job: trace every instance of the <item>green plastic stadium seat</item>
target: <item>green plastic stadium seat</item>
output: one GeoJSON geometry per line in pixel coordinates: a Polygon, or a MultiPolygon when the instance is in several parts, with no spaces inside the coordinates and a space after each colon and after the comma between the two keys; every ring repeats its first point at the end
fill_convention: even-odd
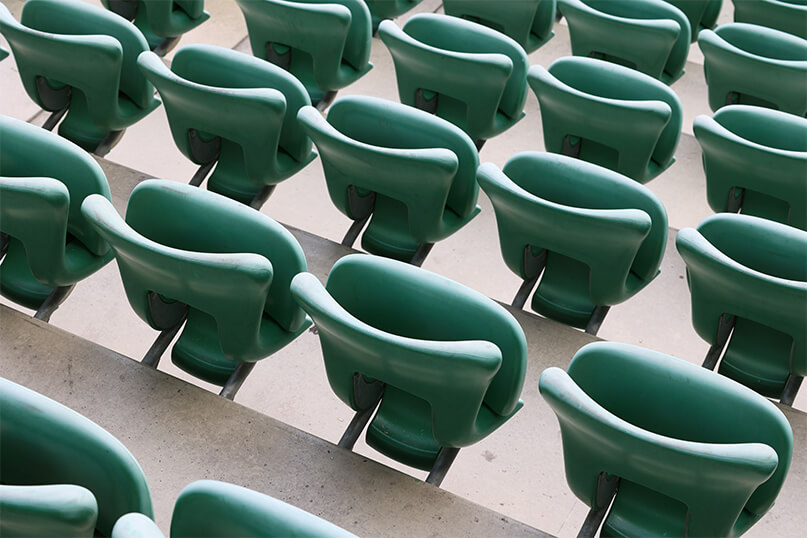
{"type": "Polygon", "coordinates": [[[742,535],[771,508],[787,476],[793,450],[793,434],[787,419],[773,403],[730,380],[685,361],[661,353],[624,344],[599,342],[586,345],[576,354],[566,372],[554,367],[543,371],[539,384],[541,394],[557,415],[561,433],[567,482],[573,494],[592,509],[579,536],[592,536],[603,518],[604,522],[600,536],[698,536],[725,537],[742,535]]]}
{"type": "Polygon", "coordinates": [[[722,0],[663,0],[681,10],[686,16],[690,22],[691,34],[691,42],[696,41],[699,32],[704,29],[712,29],[716,26],[718,17],[722,7],[722,0]]]}
{"type": "Polygon", "coordinates": [[[116,521],[126,513],[137,512],[148,518],[153,517],[151,496],[143,471],[131,453],[114,437],[98,425],[70,409],[42,395],[0,377],[0,475],[2,479],[0,490],[0,536],[39,536],[78,537],[109,536],[116,521]]]}
{"type": "Polygon", "coordinates": [[[395,67],[400,101],[404,104],[427,110],[462,128],[481,147],[482,142],[507,130],[522,118],[527,94],[526,79],[528,60],[524,49],[512,39],[496,31],[476,23],[440,14],[419,14],[412,17],[401,30],[393,21],[382,21],[378,34],[391,53],[395,67]]]}
{"type": "Polygon", "coordinates": [[[246,20],[252,52],[257,57],[282,67],[290,72],[303,83],[314,104],[323,109],[329,105],[337,91],[351,84],[367,73],[373,67],[369,61],[371,48],[372,32],[371,16],[366,4],[361,0],[237,0],[246,20]]]}
{"type": "Polygon", "coordinates": [[[281,68],[240,52],[209,45],[190,45],[181,48],[173,58],[170,70],[154,53],[143,53],[137,61],[140,67],[162,96],[175,144],[186,157],[202,167],[191,183],[195,185],[201,182],[214,165],[214,170],[208,181],[208,189],[248,204],[254,202],[253,207],[260,207],[277,184],[296,173],[315,158],[311,141],[299,126],[296,117],[298,109],[311,103],[306,90],[298,80],[281,68]],[[226,109],[226,114],[215,113],[226,109]]]}
{"type": "MultiPolygon", "coordinates": [[[[280,349],[300,335],[311,324],[288,291],[292,276],[307,269],[303,251],[290,232],[268,217],[244,205],[214,193],[171,181],[149,180],[139,184],[130,196],[125,222],[107,200],[99,196],[91,196],[82,204],[82,212],[114,250],[129,302],[139,317],[155,329],[175,334],[187,315],[182,333],[172,349],[172,360],[179,368],[207,382],[224,386],[221,395],[232,398],[255,363],[280,349]]],[[[149,356],[145,362],[155,366],[165,348],[149,356]]]]}
{"type": "Polygon", "coordinates": [[[677,247],[687,266],[687,274],[692,303],[692,322],[697,334],[712,346],[705,359],[704,366],[713,370],[721,356],[718,372],[739,382],[768,397],[779,399],[785,404],[791,405],[807,369],[807,237],[807,232],[790,226],[750,216],[723,213],[706,218],[696,229],[687,228],[680,231],[676,240],[677,247]]]}
{"type": "MultiPolygon", "coordinates": [[[[21,23],[16,21],[5,6],[0,3],[0,31],[10,44],[22,82],[29,97],[40,107],[51,112],[66,111],[66,116],[59,126],[59,134],[89,151],[103,155],[119,140],[126,128],[143,118],[161,104],[154,94],[154,88],[136,68],[137,55],[149,48],[145,38],[131,23],[104,9],[78,0],[27,0],[22,11],[21,23]]],[[[46,125],[51,129],[60,116],[56,115],[46,125]]]]}
{"type": "Polygon", "coordinates": [[[602,59],[632,68],[670,84],[683,75],[690,47],[690,27],[688,19],[680,10],[663,0],[644,0],[640,2],[633,0],[559,0],[559,8],[568,22],[573,54],[602,59]]]}
{"type": "Polygon", "coordinates": [[[703,163],[705,171],[708,203],[715,212],[739,212],[772,220],[807,230],[807,127],[807,119],[789,114],[760,107],[735,105],[721,109],[711,118],[702,114],[695,119],[694,131],[703,151],[703,163]]]}
{"type": "Polygon", "coordinates": [[[657,276],[666,245],[667,231],[667,216],[663,205],[651,191],[632,180],[608,169],[569,157],[542,152],[526,152],[515,155],[507,162],[503,171],[491,163],[484,163],[478,170],[478,181],[492,202],[496,215],[502,254],[508,267],[525,281],[512,306],[522,307],[540,279],[532,300],[532,309],[545,316],[595,334],[610,306],[623,302],[639,292],[657,276]]]}
{"type": "Polygon", "coordinates": [[[362,248],[372,253],[420,265],[435,242],[446,238],[460,229],[479,213],[480,209],[476,204],[479,190],[475,177],[478,155],[471,139],[457,127],[442,119],[411,107],[373,97],[349,96],[336,101],[329,111],[327,122],[313,106],[302,109],[298,116],[303,128],[314,141],[320,153],[330,196],[339,211],[355,221],[342,244],[351,246],[369,218],[369,225],[362,237],[362,248]]]}
{"type": "MultiPolygon", "coordinates": [[[[329,537],[336,538],[350,538],[354,535],[316,516],[271,497],[243,487],[211,480],[200,480],[185,487],[176,502],[172,516],[170,538],[216,538],[237,536],[243,538],[329,537]]],[[[165,538],[154,522],[140,513],[126,514],[116,523],[111,538],[165,538]]]]}
{"type": "Polygon", "coordinates": [[[682,107],[675,92],[656,79],[623,66],[597,59],[577,57],[565,57],[557,60],[547,69],[537,65],[530,68],[527,81],[539,99],[546,151],[573,156],[616,171],[641,183],[648,182],[673,164],[682,126],[682,107]]]}
{"type": "Polygon", "coordinates": [[[316,323],[330,386],[339,398],[357,412],[338,445],[351,450],[369,420],[366,443],[392,459],[421,470],[431,470],[427,482],[439,485],[460,448],[472,445],[496,430],[522,407],[521,394],[527,363],[525,334],[514,318],[502,307],[481,294],[437,274],[394,260],[356,253],[339,259],[331,271],[325,288],[311,273],[297,275],[292,282],[292,294],[316,323]]]}
{"type": "Polygon", "coordinates": [[[556,15],[556,0],[444,0],[443,5],[446,14],[466,19],[489,27],[508,35],[522,46],[528,54],[533,52],[542,46],[554,36],[553,28],[556,15]]]}
{"type": "Polygon", "coordinates": [[[779,30],[807,39],[807,1],[803,0],[732,0],[734,4],[734,21],[761,25],[779,30]]]}
{"type": "Polygon", "coordinates": [[[807,40],[787,33],[757,25],[742,23],[730,23],[718,27],[715,31],[705,30],[699,35],[698,42],[704,56],[704,70],[709,92],[709,105],[714,112],[726,105],[745,104],[767,107],[802,116],[807,114],[807,40]]]}
{"type": "Polygon", "coordinates": [[[365,0],[372,17],[374,32],[382,20],[395,18],[409,11],[419,4],[423,0],[365,0]]]}
{"type": "Polygon", "coordinates": [[[0,115],[0,230],[2,237],[0,248],[0,292],[5,297],[27,308],[38,310],[36,317],[45,322],[78,282],[94,273],[113,258],[108,245],[79,211],[82,202],[88,195],[97,194],[108,199],[110,194],[106,177],[98,164],[80,148],[54,134],[22,121],[0,115]]]}
{"type": "Polygon", "coordinates": [[[209,19],[210,15],[204,8],[204,0],[100,0],[104,6],[117,14],[134,23],[147,39],[151,50],[161,56],[177,45],[183,33],[190,31],[209,19]]]}

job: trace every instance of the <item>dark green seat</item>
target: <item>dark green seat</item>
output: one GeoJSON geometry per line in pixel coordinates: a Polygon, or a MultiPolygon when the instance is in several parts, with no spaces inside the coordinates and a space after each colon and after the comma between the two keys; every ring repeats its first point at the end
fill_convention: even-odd
{"type": "Polygon", "coordinates": [[[761,25],[779,30],[807,39],[807,1],[803,0],[732,0],[734,7],[734,21],[761,25]]]}
{"type": "Polygon", "coordinates": [[[573,54],[602,59],[632,68],[670,84],[682,76],[684,72],[690,45],[690,27],[688,19],[679,9],[662,0],[559,0],[559,8],[568,22],[573,54]]]}
{"type": "Polygon", "coordinates": [[[407,12],[419,4],[423,0],[365,0],[372,17],[374,32],[382,20],[395,18],[407,12]]]}
{"type": "Polygon", "coordinates": [[[146,38],[151,49],[161,56],[168,52],[176,45],[183,34],[195,28],[209,19],[210,15],[204,8],[204,0],[100,0],[104,6],[117,14],[134,23],[146,38]]]}
{"type": "Polygon", "coordinates": [[[527,94],[526,79],[528,60],[524,49],[512,39],[494,30],[476,23],[440,14],[421,14],[413,16],[401,29],[391,21],[381,22],[378,34],[391,53],[395,67],[399,96],[402,103],[429,111],[457,125],[481,146],[481,142],[507,130],[522,118],[527,94]]]}
{"type": "Polygon", "coordinates": [[[80,212],[81,203],[88,195],[97,194],[108,199],[110,194],[106,178],[99,165],[80,148],[54,134],[22,121],[0,116],[0,231],[3,235],[1,250],[4,255],[0,269],[0,292],[5,297],[27,308],[39,310],[37,317],[46,321],[76,283],[92,274],[112,259],[110,248],[80,212]]]}
{"type": "Polygon", "coordinates": [[[431,471],[427,481],[438,486],[460,448],[470,446],[495,431],[522,407],[520,397],[527,365],[526,342],[522,329],[511,315],[499,305],[479,293],[439,275],[397,261],[357,253],[340,259],[330,272],[326,288],[312,274],[297,275],[292,282],[292,294],[316,323],[329,382],[336,395],[357,413],[340,442],[340,446],[351,448],[372,416],[366,435],[367,444],[389,457],[410,466],[431,471]]]}
{"type": "Polygon", "coordinates": [[[187,314],[182,333],[172,349],[172,360],[178,367],[207,382],[224,386],[222,396],[232,397],[256,362],[282,348],[302,333],[311,324],[288,291],[292,276],[307,269],[303,251],[290,232],[268,217],[244,205],[211,192],[165,180],[148,180],[139,184],[130,196],[125,222],[107,200],[97,196],[89,197],[82,206],[82,212],[114,250],[129,302],[139,317],[158,330],[178,329],[187,314]]]}
{"type": "Polygon", "coordinates": [[[542,152],[524,152],[509,159],[502,171],[492,163],[482,164],[477,175],[479,183],[491,201],[496,213],[502,255],[509,269],[526,281],[512,305],[522,307],[540,278],[532,300],[532,309],[543,315],[595,334],[609,307],[627,300],[641,290],[657,276],[666,245],[667,217],[664,207],[652,192],[630,179],[610,170],[569,157],[542,152]]]}
{"type": "MultiPolygon", "coordinates": [[[[329,537],[338,538],[350,538],[354,535],[314,515],[264,494],[232,484],[210,480],[200,480],[185,487],[180,494],[174,507],[170,531],[171,538],[216,538],[237,536],[243,538],[329,537]]],[[[165,538],[154,522],[141,514],[134,513],[122,517],[115,525],[111,538],[165,538]]]]}
{"type": "Polygon", "coordinates": [[[681,10],[686,16],[690,23],[691,33],[691,41],[695,42],[700,31],[704,29],[713,29],[716,25],[722,6],[722,0],[663,0],[681,10]]]}
{"type": "Polygon", "coordinates": [[[475,175],[479,163],[477,152],[470,138],[458,128],[447,121],[411,107],[373,97],[349,96],[336,101],[329,111],[327,122],[314,107],[302,108],[298,119],[319,150],[331,199],[341,212],[355,221],[342,244],[352,245],[367,220],[369,224],[362,237],[362,247],[369,252],[420,265],[434,242],[447,238],[468,223],[481,210],[476,204],[479,191],[475,175]]]}
{"type": "MultiPolygon", "coordinates": [[[[170,70],[154,53],[143,53],[137,61],[145,75],[155,86],[163,99],[175,143],[185,156],[202,167],[202,177],[215,163],[215,169],[208,181],[208,189],[248,204],[261,194],[254,205],[259,207],[277,184],[296,173],[315,158],[311,141],[300,127],[296,118],[298,109],[311,103],[303,85],[285,70],[258,59],[229,49],[208,45],[190,45],[181,48],[173,58],[170,70]],[[227,114],[217,113],[225,109],[227,114]]],[[[197,176],[199,183],[204,178],[197,176]]]]}
{"type": "Polygon", "coordinates": [[[60,111],[68,107],[66,116],[59,126],[59,134],[89,151],[103,155],[111,148],[126,128],[143,118],[161,104],[154,94],[154,88],[142,75],[136,65],[137,55],[149,48],[145,38],[131,23],[104,9],[78,0],[28,0],[23,7],[21,22],[16,21],[5,6],[0,5],[0,31],[11,46],[22,82],[29,97],[40,107],[51,112],[60,111]]]}
{"type": "Polygon", "coordinates": [[[542,46],[554,36],[553,28],[556,14],[556,0],[444,0],[443,5],[446,14],[466,19],[490,27],[507,35],[520,44],[528,54],[533,52],[542,46]]]}
{"type": "Polygon", "coordinates": [[[554,61],[548,70],[536,65],[529,69],[528,82],[538,99],[541,111],[545,149],[550,152],[573,156],[616,171],[641,183],[648,182],[673,164],[682,126],[682,107],[675,92],[656,79],[623,66],[597,59],[577,57],[565,57],[554,61]]]}
{"type": "Polygon", "coordinates": [[[325,109],[337,91],[351,84],[367,73],[373,67],[369,61],[371,48],[372,32],[371,16],[366,4],[360,0],[237,0],[246,20],[252,51],[255,56],[280,66],[289,71],[302,82],[309,94],[313,103],[325,109]]]}
{"type": "Polygon", "coordinates": [[[706,218],[696,229],[687,228],[680,231],[676,240],[677,247],[687,266],[687,274],[692,303],[692,322],[697,334],[712,346],[705,359],[704,366],[713,369],[722,355],[717,371],[765,395],[790,405],[807,370],[807,240],[807,231],[751,216],[723,213],[706,218]]]}
{"type": "Polygon", "coordinates": [[[126,513],[137,512],[148,518],[153,517],[152,501],[147,483],[141,467],[124,445],[100,426],[72,410],[42,395],[0,377],[0,476],[3,480],[0,489],[0,535],[24,537],[78,537],[109,536],[116,521],[126,513]]]}
{"type": "Polygon", "coordinates": [[[705,30],[699,35],[698,42],[704,56],[704,70],[709,92],[709,105],[714,112],[726,105],[737,104],[756,105],[779,110],[800,116],[807,116],[807,40],[781,31],[747,23],[729,23],[718,27],[715,31],[705,30]]]}
{"type": "Polygon", "coordinates": [[[707,197],[710,207],[716,212],[739,212],[772,220],[807,230],[807,127],[807,119],[790,114],[759,107],[736,105],[720,109],[712,118],[702,115],[695,118],[694,131],[703,152],[703,163],[706,174],[707,197]]]}
{"type": "Polygon", "coordinates": [[[675,357],[625,344],[599,342],[586,345],[576,354],[566,372],[554,367],[543,371],[539,384],[540,392],[556,414],[560,424],[567,484],[576,497],[592,508],[581,535],[593,536],[600,519],[605,519],[600,536],[696,536],[725,537],[742,535],[771,508],[787,476],[793,450],[793,434],[787,419],[773,403],[730,380],[675,357]]]}

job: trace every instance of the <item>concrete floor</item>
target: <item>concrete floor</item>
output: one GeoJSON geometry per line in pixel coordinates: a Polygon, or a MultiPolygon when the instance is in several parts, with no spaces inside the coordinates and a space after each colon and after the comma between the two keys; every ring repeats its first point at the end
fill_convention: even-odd
{"type": "MultiPolygon", "coordinates": [[[[535,443],[535,435],[557,437],[557,424],[543,419],[548,408],[537,395],[536,371],[525,388],[526,407],[516,418],[485,442],[463,451],[443,484],[445,489],[543,530],[563,536],[575,534],[586,510],[569,492],[560,468],[547,474],[531,462],[544,456],[535,443]],[[567,496],[567,503],[542,505],[541,497],[567,496]]],[[[307,334],[298,341],[257,367],[236,398],[239,403],[328,440],[336,441],[351,415],[329,392],[321,363],[316,338],[307,334]],[[320,396],[301,405],[301,387],[320,396]]],[[[682,260],[669,244],[660,276],[637,296],[611,310],[599,334],[603,339],[643,345],[699,364],[707,348],[690,325],[689,299],[682,260]]],[[[128,307],[114,262],[80,285],[52,320],[53,324],[130,357],[142,357],[155,335],[128,307]]],[[[695,226],[711,212],[705,202],[705,187],[699,148],[692,134],[692,120],[699,114],[712,114],[708,107],[700,50],[693,44],[685,75],[671,87],[682,97],[684,124],[676,164],[648,185],[668,208],[671,242],[677,229],[695,226]]],[[[423,267],[447,276],[508,304],[521,283],[501,261],[494,215],[487,197],[480,193],[481,214],[460,232],[436,245],[423,267]]],[[[351,222],[330,204],[319,159],[279,187],[261,211],[275,219],[324,238],[339,241],[351,222]]],[[[132,127],[106,158],[154,177],[187,182],[197,168],[183,157],[173,143],[163,107],[132,127]]],[[[502,166],[515,152],[544,149],[537,99],[529,92],[525,118],[511,130],[487,142],[479,158],[502,166]]],[[[201,42],[245,49],[246,26],[234,0],[206,0],[212,19],[184,37],[181,44],[201,42]]],[[[380,40],[374,39],[372,56],[373,70],[339,95],[366,94],[398,101],[391,58],[380,40]]],[[[25,120],[31,120],[39,111],[23,92],[12,59],[0,63],[0,113],[25,120]]],[[[547,66],[556,58],[571,54],[567,28],[564,22],[556,25],[554,39],[530,56],[530,64],[547,66]]],[[[137,173],[117,169],[111,185],[120,212],[137,173]]],[[[441,10],[439,0],[425,0],[413,12],[441,10]]],[[[199,385],[205,385],[186,377],[166,360],[160,369],[199,385]]],[[[733,3],[724,0],[720,23],[732,20],[733,3]]],[[[17,17],[23,1],[3,0],[17,17]]],[[[361,445],[357,451],[399,468],[361,445]]],[[[803,391],[795,407],[807,409],[807,397],[803,391]]],[[[321,262],[316,253],[307,252],[310,266],[321,262]]],[[[761,523],[749,535],[767,536],[761,523]]],[[[553,350],[564,344],[546,340],[545,345],[553,350]]]]}

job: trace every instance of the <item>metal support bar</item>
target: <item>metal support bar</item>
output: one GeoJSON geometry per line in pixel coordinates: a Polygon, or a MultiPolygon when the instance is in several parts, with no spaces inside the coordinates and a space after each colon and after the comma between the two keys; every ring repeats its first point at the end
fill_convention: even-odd
{"type": "Polygon", "coordinates": [[[199,167],[194,175],[191,179],[189,183],[190,186],[200,186],[207,177],[212,169],[214,168],[218,161],[214,159],[214,161],[204,164],[199,167]]]}
{"type": "Polygon", "coordinates": [[[340,244],[344,245],[342,246],[352,247],[358,237],[369,220],[371,215],[369,215],[361,219],[354,220],[340,244]]]}
{"type": "Polygon", "coordinates": [[[219,395],[229,400],[233,400],[236,394],[244,382],[246,378],[256,365],[256,362],[241,362],[228,379],[222,389],[219,395]]]}
{"type": "Polygon", "coordinates": [[[579,532],[578,533],[577,538],[592,538],[595,536],[608,512],[609,506],[598,509],[593,508],[589,511],[579,532]]]}
{"type": "Polygon", "coordinates": [[[533,278],[528,280],[524,280],[512,302],[511,305],[517,308],[523,308],[526,302],[536,285],[540,277],[540,273],[533,278]]]}
{"type": "Polygon", "coordinates": [[[276,185],[264,185],[260,190],[254,197],[249,204],[250,207],[259,211],[263,205],[276,188],[276,185]]]}
{"type": "Polygon", "coordinates": [[[52,113],[43,124],[42,128],[48,131],[52,131],[54,127],[58,124],[67,112],[69,108],[69,104],[63,108],[52,113]]]}
{"type": "Polygon", "coordinates": [[[804,377],[791,374],[787,380],[780,399],[780,404],[792,407],[795,398],[803,381],[804,377]]]}
{"type": "Polygon", "coordinates": [[[460,449],[456,447],[442,447],[439,452],[432,468],[426,480],[426,482],[435,486],[439,487],[444,479],[448,471],[458,454],[460,449]]]}
{"type": "Polygon", "coordinates": [[[585,332],[592,335],[597,335],[598,332],[606,316],[610,309],[610,306],[597,306],[594,311],[585,328],[585,332]]]}
{"type": "Polygon", "coordinates": [[[320,112],[324,112],[331,104],[334,100],[338,92],[336,91],[327,91],[323,96],[321,100],[317,103],[315,108],[320,112]]]}
{"type": "Polygon", "coordinates": [[[372,417],[380,403],[380,399],[374,406],[356,413],[341,437],[338,446],[350,450],[352,450],[356,442],[372,417]]]}
{"type": "Polygon", "coordinates": [[[605,473],[601,473],[598,478],[596,497],[597,506],[592,508],[587,515],[579,532],[576,538],[593,538],[599,529],[612,504],[616,494],[619,482],[619,478],[614,476],[609,476],[605,473]]]}
{"type": "Polygon", "coordinates": [[[710,347],[702,364],[703,367],[710,370],[714,370],[720,358],[732,332],[736,320],[736,316],[728,316],[725,314],[721,314],[717,332],[717,338],[715,344],[710,347]]]}
{"type": "Polygon", "coordinates": [[[409,263],[414,266],[419,267],[424,263],[426,258],[432,249],[435,243],[422,243],[418,248],[411,259],[409,263]]]}
{"type": "Polygon", "coordinates": [[[125,132],[125,129],[109,132],[103,140],[99,144],[93,152],[96,156],[103,157],[113,149],[122,138],[125,132]]]}
{"type": "Polygon", "coordinates": [[[48,296],[43,302],[33,317],[48,323],[52,315],[67,298],[73,290],[76,284],[66,286],[58,287],[54,288],[48,296]]]}
{"type": "Polygon", "coordinates": [[[141,363],[152,368],[157,368],[160,360],[168,347],[187,319],[187,311],[174,326],[161,332],[156,339],[142,360],[141,363]]]}
{"type": "Polygon", "coordinates": [[[481,151],[487,140],[485,139],[481,139],[474,141],[477,151],[481,151]]]}

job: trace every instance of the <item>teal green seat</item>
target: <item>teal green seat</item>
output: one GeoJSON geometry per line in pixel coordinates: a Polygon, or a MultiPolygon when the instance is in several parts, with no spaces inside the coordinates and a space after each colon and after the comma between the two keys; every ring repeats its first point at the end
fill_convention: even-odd
{"type": "Polygon", "coordinates": [[[590,516],[605,516],[600,536],[692,536],[729,537],[743,534],[770,510],[788,474],[793,450],[793,434],[787,419],[773,403],[730,380],[672,356],[626,344],[598,342],[583,347],[572,360],[567,372],[553,366],[542,373],[539,384],[540,392],[556,414],[560,426],[567,483],[573,494],[591,508],[590,516]]]}
{"type": "Polygon", "coordinates": [[[807,1],[803,0],[732,0],[734,7],[734,21],[761,25],[779,30],[807,39],[807,1]]]}
{"type": "Polygon", "coordinates": [[[446,14],[469,20],[490,27],[507,35],[513,39],[523,47],[527,53],[533,52],[550,40],[554,35],[553,29],[556,15],[556,0],[444,0],[443,5],[446,14]]]}
{"type": "Polygon", "coordinates": [[[690,43],[690,27],[688,19],[680,10],[663,0],[644,0],[640,2],[633,0],[559,0],[559,9],[567,20],[574,55],[599,58],[632,68],[669,84],[673,83],[684,74],[690,43]]]}
{"type": "Polygon", "coordinates": [[[521,394],[527,364],[526,341],[522,330],[512,315],[490,299],[447,278],[404,263],[375,256],[356,254],[341,258],[332,268],[325,288],[312,274],[297,275],[292,282],[292,294],[315,321],[320,339],[329,383],[339,399],[358,412],[339,444],[350,449],[372,415],[366,436],[367,444],[394,460],[432,473],[426,481],[438,485],[459,449],[480,441],[510,419],[522,407],[521,394]]]}
{"type": "Polygon", "coordinates": [[[187,313],[187,321],[178,340],[172,348],[172,360],[179,368],[207,382],[226,386],[227,381],[243,378],[257,361],[284,347],[302,333],[311,324],[288,291],[292,276],[307,269],[303,251],[290,232],[265,215],[233,200],[191,186],[164,180],[148,180],[139,184],[130,196],[125,222],[108,201],[98,196],[90,196],[82,206],[82,212],[114,250],[123,283],[130,303],[137,315],[155,329],[164,331],[178,325],[187,313]]]}
{"type": "Polygon", "coordinates": [[[366,4],[360,0],[237,0],[246,20],[252,52],[257,57],[285,68],[302,82],[309,94],[313,103],[324,107],[330,102],[337,91],[351,84],[367,73],[373,67],[369,61],[371,48],[372,32],[371,16],[366,4]]]}
{"type": "Polygon", "coordinates": [[[723,213],[706,218],[696,229],[687,228],[680,231],[676,240],[677,247],[686,264],[692,304],[692,323],[698,335],[712,346],[703,365],[713,369],[721,357],[718,372],[739,382],[766,396],[791,404],[807,368],[807,231],[751,216],[723,213]]]}
{"type": "Polygon", "coordinates": [[[209,19],[210,15],[204,8],[204,0],[101,0],[102,4],[108,9],[134,23],[148,41],[150,48],[161,56],[169,51],[176,45],[183,34],[197,27],[209,19]]]}
{"type": "Polygon", "coordinates": [[[303,85],[285,70],[258,59],[229,49],[208,45],[190,45],[181,48],[174,56],[170,70],[154,53],[143,53],[138,60],[140,68],[157,89],[162,97],[175,143],[186,158],[201,166],[217,164],[207,183],[209,190],[249,204],[262,189],[269,190],[301,169],[314,159],[311,142],[296,120],[297,110],[311,103],[303,85]],[[226,109],[226,114],[216,113],[226,109]]]}
{"type": "Polygon", "coordinates": [[[704,29],[712,29],[717,25],[717,21],[722,7],[722,0],[663,0],[681,10],[686,16],[690,23],[691,33],[691,41],[695,42],[700,31],[704,29]]]}
{"type": "Polygon", "coordinates": [[[709,105],[714,112],[726,105],[739,104],[762,106],[801,116],[807,116],[807,40],[781,31],[746,23],[729,23],[718,27],[715,31],[705,30],[699,35],[698,42],[704,56],[704,70],[709,93],[709,105]]]}
{"type": "MultiPolygon", "coordinates": [[[[170,538],[216,538],[237,536],[243,538],[329,537],[336,538],[350,538],[354,535],[314,515],[264,494],[232,484],[210,480],[200,480],[190,484],[183,489],[175,503],[170,530],[170,538]]],[[[111,538],[165,538],[154,522],[141,514],[133,513],[122,517],[115,525],[111,538]]]]}
{"type": "Polygon", "coordinates": [[[41,108],[54,112],[69,107],[58,133],[90,152],[105,153],[124,130],[147,115],[161,103],[154,95],[154,88],[137,69],[136,61],[138,54],[149,49],[145,38],[131,23],[104,9],[78,0],[27,0],[22,11],[21,22],[16,21],[5,6],[0,5],[0,31],[10,44],[26,94],[41,108]]]}
{"type": "Polygon", "coordinates": [[[116,521],[126,513],[137,512],[148,518],[153,518],[152,501],[144,473],[136,460],[123,444],[100,426],[72,410],[40,394],[0,377],[0,476],[3,480],[0,489],[0,535],[22,537],[78,537],[109,536],[116,521]]]}
{"type": "Polygon", "coordinates": [[[789,114],[760,107],[736,105],[719,109],[712,118],[702,115],[695,118],[694,131],[703,152],[703,163],[706,176],[707,198],[710,207],[716,212],[739,212],[772,220],[807,230],[807,127],[807,119],[789,114]]]}
{"type": "Polygon", "coordinates": [[[479,184],[490,199],[496,214],[502,255],[509,269],[526,281],[513,306],[522,306],[540,277],[531,304],[533,310],[545,316],[595,334],[608,308],[628,299],[640,291],[658,275],[667,240],[667,216],[663,205],[651,191],[632,180],[608,169],[569,157],[542,152],[523,152],[509,159],[503,171],[491,163],[482,164],[477,175],[479,184]]]}
{"type": "Polygon", "coordinates": [[[395,66],[399,97],[402,103],[429,111],[459,126],[475,141],[483,141],[506,131],[522,118],[527,94],[526,79],[528,60],[524,49],[512,39],[494,30],[476,23],[440,14],[420,14],[413,16],[401,29],[391,21],[383,21],[379,28],[379,36],[390,51],[395,66]]]}
{"type": "Polygon", "coordinates": [[[113,258],[108,245],[80,212],[82,200],[94,193],[109,199],[110,193],[106,177],[98,164],[80,148],[54,134],[22,121],[0,116],[0,231],[4,235],[2,264],[0,268],[0,292],[4,297],[33,310],[39,309],[49,296],[67,292],[73,285],[92,274],[113,258]]]}
{"type": "Polygon", "coordinates": [[[404,105],[372,97],[348,96],[336,101],[329,111],[327,122],[313,106],[302,109],[298,117],[303,128],[314,141],[320,153],[330,196],[337,209],[357,223],[343,243],[350,246],[369,217],[370,221],[362,237],[362,247],[371,253],[417,264],[422,262],[434,242],[447,238],[465,225],[479,213],[480,209],[476,204],[479,190],[475,177],[478,155],[471,139],[457,127],[440,118],[404,105]]]}
{"type": "Polygon", "coordinates": [[[540,66],[532,66],[529,71],[528,82],[538,99],[541,111],[545,149],[550,152],[573,156],[616,171],[641,183],[645,183],[656,177],[675,162],[674,156],[681,133],[683,112],[680,102],[674,91],[656,79],[623,66],[597,59],[577,57],[564,57],[553,62],[548,70],[540,66]]]}
{"type": "Polygon", "coordinates": [[[374,32],[382,20],[395,18],[407,12],[419,4],[423,0],[365,0],[372,17],[374,32]]]}

